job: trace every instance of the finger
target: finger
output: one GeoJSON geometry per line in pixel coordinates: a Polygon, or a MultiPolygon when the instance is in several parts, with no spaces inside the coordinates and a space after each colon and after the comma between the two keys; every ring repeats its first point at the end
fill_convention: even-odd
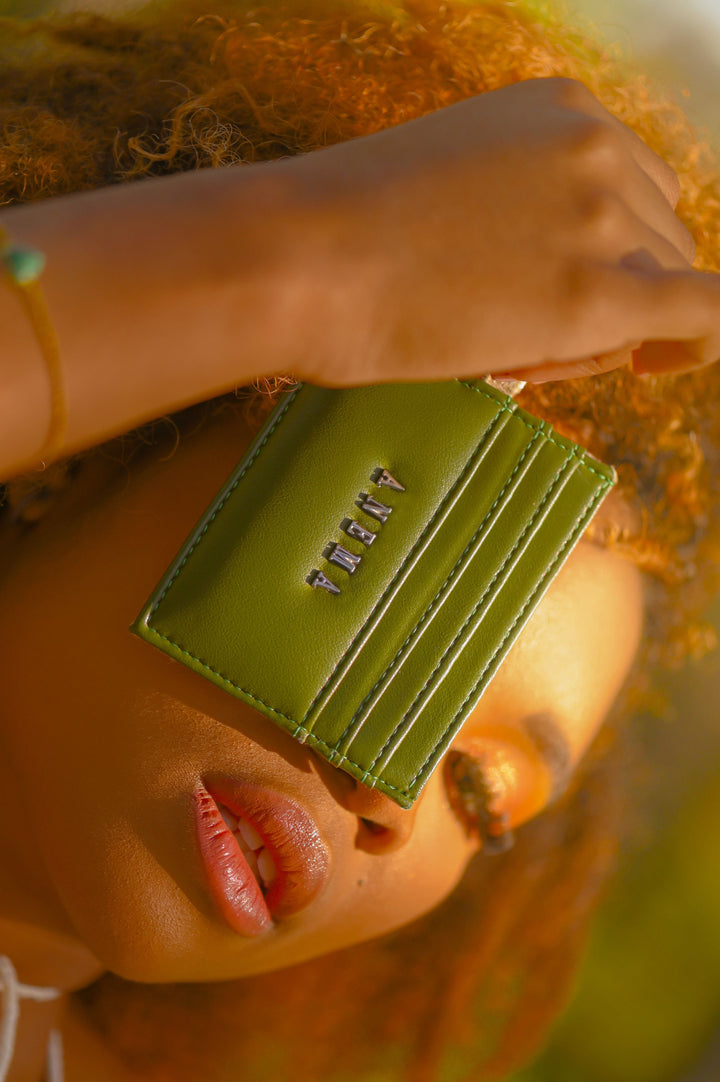
{"type": "Polygon", "coordinates": [[[673,209],[677,206],[681,193],[681,186],[677,174],[667,161],[649,147],[643,139],[604,106],[583,84],[579,84],[586,92],[586,96],[581,94],[575,105],[588,115],[596,116],[609,124],[621,134],[636,162],[656,186],[673,209]]]}
{"type": "Polygon", "coordinates": [[[690,271],[691,265],[683,252],[676,247],[674,243],[649,225],[628,208],[624,208],[625,220],[620,231],[625,249],[619,262],[630,270],[655,274],[667,270],[690,271]]]}
{"type": "Polygon", "coordinates": [[[696,256],[695,240],[686,226],[674,212],[680,197],[680,183],[672,167],[653,151],[630,129],[606,110],[596,99],[592,98],[589,110],[604,123],[586,136],[591,148],[595,145],[597,166],[614,184],[624,180],[619,190],[638,216],[671,241],[692,265],[696,256]],[[618,153],[618,145],[609,134],[608,127],[619,133],[630,154],[630,160],[618,153]]]}
{"type": "MultiPolygon", "coordinates": [[[[639,248],[623,256],[617,269],[599,266],[591,272],[592,281],[583,287],[579,319],[585,318],[592,328],[602,328],[591,336],[586,332],[586,343],[593,351],[583,355],[577,350],[574,355],[547,358],[537,365],[516,368],[509,372],[492,374],[538,383],[588,377],[603,374],[632,363],[635,373],[650,371],[679,371],[709,363],[704,353],[699,360],[695,351],[689,360],[686,352],[648,351],[646,340],[652,337],[652,328],[645,316],[645,334],[635,333],[623,325],[623,319],[639,321],[653,304],[641,282],[661,278],[674,270],[683,273],[687,267],[685,259],[667,242],[639,222],[635,230],[644,234],[647,244],[654,246],[655,254],[645,248],[639,248]],[[634,309],[629,297],[641,294],[644,308],[634,309]],[[600,340],[607,335],[606,345],[600,340]]],[[[714,316],[720,334],[720,276],[704,275],[713,281],[717,309],[714,316]]],[[[701,273],[687,270],[688,276],[701,273]]],[[[720,338],[717,351],[720,358],[720,338]]]]}
{"type": "MultiPolygon", "coordinates": [[[[578,203],[574,217],[568,216],[567,226],[578,248],[584,247],[584,253],[591,265],[601,259],[608,263],[622,258],[639,249],[647,250],[659,266],[667,269],[690,270],[692,265],[688,260],[686,251],[676,245],[675,240],[681,245],[687,244],[682,231],[669,238],[663,230],[664,222],[660,223],[660,230],[655,228],[633,209],[619,194],[600,188],[588,194],[582,203],[578,203]]],[[[666,207],[667,214],[672,216],[672,212],[666,207]]]]}
{"type": "Polygon", "coordinates": [[[640,354],[658,361],[657,352],[645,347],[650,341],[683,343],[681,352],[699,365],[714,363],[720,358],[720,276],[700,271],[660,270],[651,267],[649,261],[643,269],[624,266],[618,268],[606,267],[598,268],[598,286],[603,296],[602,305],[616,324],[617,329],[628,341],[641,341],[640,354]]]}
{"type": "Polygon", "coordinates": [[[589,377],[608,373],[633,362],[633,352],[641,343],[635,343],[630,346],[590,357],[564,362],[545,362],[537,366],[519,369],[507,374],[492,373],[497,376],[505,375],[512,378],[523,380],[529,383],[540,383],[589,377]]]}
{"type": "Polygon", "coordinates": [[[676,172],[668,162],[653,150],[631,129],[606,109],[600,106],[609,120],[621,133],[626,140],[630,150],[637,164],[650,179],[666,201],[674,210],[677,206],[682,192],[681,184],[676,172]]]}
{"type": "Polygon", "coordinates": [[[649,341],[642,344],[633,354],[632,364],[634,373],[639,375],[646,374],[679,374],[706,367],[707,361],[701,358],[692,343],[673,341],[649,341]]]}
{"type": "Polygon", "coordinates": [[[644,242],[623,255],[620,261],[621,265],[631,271],[654,274],[660,273],[664,270],[686,271],[692,269],[685,258],[676,248],[653,231],[649,230],[637,230],[633,240],[644,240],[644,242]]]}
{"type": "Polygon", "coordinates": [[[694,262],[697,252],[696,243],[691,232],[669,206],[666,198],[644,170],[634,166],[626,188],[622,193],[628,204],[639,218],[658,233],[666,238],[683,256],[690,267],[694,262]]]}

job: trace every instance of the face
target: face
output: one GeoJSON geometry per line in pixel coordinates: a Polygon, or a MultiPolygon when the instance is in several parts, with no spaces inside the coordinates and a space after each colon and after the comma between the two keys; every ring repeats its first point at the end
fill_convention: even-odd
{"type": "Polygon", "coordinates": [[[174,454],[144,464],[119,478],[117,465],[93,457],[58,505],[15,548],[9,540],[0,608],[0,641],[14,644],[0,662],[5,760],[16,779],[35,873],[77,934],[102,965],[131,980],[171,982],[231,979],[285,966],[388,932],[430,910],[451,892],[480,843],[457,791],[466,764],[481,761],[495,811],[514,828],[540,812],[563,787],[603,721],[628,672],[638,643],[642,618],[642,586],[638,570],[619,557],[584,540],[572,552],[453,745],[457,768],[438,767],[412,810],[405,810],[326,763],[250,708],[130,634],[127,628],[192,526],[236,462],[251,436],[231,411],[180,443],[174,454]],[[199,849],[193,794],[222,776],[260,793],[264,809],[280,801],[318,829],[312,853],[300,858],[323,865],[320,888],[294,912],[279,915],[260,934],[244,935],[230,927],[212,890],[199,849]]]}

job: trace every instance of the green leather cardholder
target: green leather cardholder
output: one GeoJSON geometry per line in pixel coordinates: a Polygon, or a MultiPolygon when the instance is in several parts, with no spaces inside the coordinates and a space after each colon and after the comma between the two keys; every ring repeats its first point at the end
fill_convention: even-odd
{"type": "Polygon", "coordinates": [[[282,399],[174,560],[131,629],[138,635],[248,704],[362,783],[380,789],[403,807],[411,806],[615,480],[615,472],[485,381],[456,381],[333,389],[300,384],[282,399]]]}

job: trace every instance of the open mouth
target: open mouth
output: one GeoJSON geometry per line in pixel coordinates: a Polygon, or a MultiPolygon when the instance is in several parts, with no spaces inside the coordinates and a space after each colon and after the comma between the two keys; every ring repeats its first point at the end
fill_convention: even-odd
{"type": "Polygon", "coordinates": [[[264,845],[263,840],[252,825],[246,820],[237,817],[227,808],[218,801],[218,807],[225,823],[233,835],[264,896],[278,877],[278,870],[272,857],[264,845]]]}
{"type": "MultiPolygon", "coordinates": [[[[258,936],[272,926],[272,919],[261,885],[256,855],[251,847],[249,859],[245,854],[249,844],[239,834],[237,816],[233,814],[230,823],[223,817],[224,810],[203,787],[198,787],[193,794],[196,836],[210,891],[225,919],[236,932],[243,936],[258,936]]],[[[253,831],[251,841],[262,846],[262,839],[253,831]]],[[[244,825],[246,834],[249,823],[244,825]]]]}
{"type": "Polygon", "coordinates": [[[270,929],[278,918],[283,920],[294,916],[313,902],[327,885],[330,874],[330,852],[311,816],[296,802],[285,795],[226,777],[219,776],[198,785],[192,795],[196,837],[210,892],[226,921],[242,936],[257,936],[270,929]]]}

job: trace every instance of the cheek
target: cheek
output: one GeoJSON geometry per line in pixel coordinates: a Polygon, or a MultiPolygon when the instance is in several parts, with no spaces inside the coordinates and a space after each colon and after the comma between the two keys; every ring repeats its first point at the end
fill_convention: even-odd
{"type": "Polygon", "coordinates": [[[380,854],[362,854],[357,867],[357,875],[348,886],[342,902],[327,919],[338,931],[340,938],[335,945],[343,946],[389,933],[425,915],[445,900],[459,882],[477,848],[476,843],[468,839],[448,803],[442,778],[442,766],[431,777],[413,809],[405,813],[412,818],[412,828],[403,844],[391,852],[380,854]]]}
{"type": "Polygon", "coordinates": [[[477,842],[468,836],[450,805],[443,778],[442,763],[430,778],[418,802],[412,836],[409,843],[397,855],[400,861],[405,864],[404,870],[410,905],[413,899],[413,890],[419,891],[421,887],[426,911],[438,904],[452,891],[462,877],[470,859],[477,851],[477,842]]]}
{"type": "Polygon", "coordinates": [[[576,644],[574,650],[566,650],[555,667],[557,673],[556,700],[566,722],[566,733],[576,764],[595,737],[626,679],[636,653],[642,629],[643,614],[642,583],[636,569],[618,559],[608,579],[604,593],[586,590],[588,599],[585,605],[566,606],[565,628],[570,640],[576,644]]]}

